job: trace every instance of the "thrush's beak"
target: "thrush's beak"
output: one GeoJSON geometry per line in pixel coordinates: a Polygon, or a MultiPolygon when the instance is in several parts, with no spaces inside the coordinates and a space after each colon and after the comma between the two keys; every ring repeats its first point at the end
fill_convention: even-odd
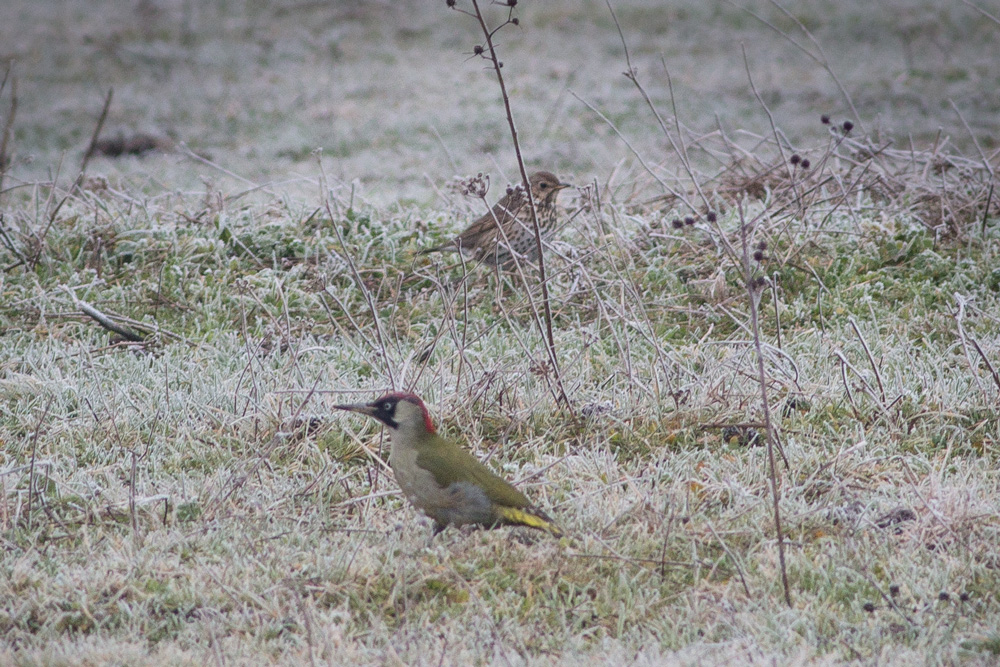
{"type": "Polygon", "coordinates": [[[574,186],[570,183],[562,183],[562,182],[557,185],[555,189],[558,190],[564,189],[565,188],[572,187],[574,186]]]}
{"type": "Polygon", "coordinates": [[[357,404],[348,404],[334,405],[333,408],[341,410],[359,413],[371,416],[375,415],[376,408],[372,405],[364,403],[359,403],[357,404]]]}

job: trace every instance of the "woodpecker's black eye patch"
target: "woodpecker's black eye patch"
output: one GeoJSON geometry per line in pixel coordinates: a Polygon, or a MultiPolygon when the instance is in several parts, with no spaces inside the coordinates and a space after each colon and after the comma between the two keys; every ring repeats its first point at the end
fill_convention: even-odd
{"type": "Polygon", "coordinates": [[[374,409],[372,416],[392,428],[398,428],[399,424],[393,418],[395,414],[398,401],[391,398],[368,404],[374,409]]]}

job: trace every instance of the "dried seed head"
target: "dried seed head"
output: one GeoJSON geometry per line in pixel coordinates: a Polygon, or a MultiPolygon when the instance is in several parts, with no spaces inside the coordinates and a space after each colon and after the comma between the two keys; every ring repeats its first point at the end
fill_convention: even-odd
{"type": "Polygon", "coordinates": [[[810,169],[810,161],[807,159],[803,159],[800,164],[801,169],[806,170],[810,169]]]}
{"type": "Polygon", "coordinates": [[[482,55],[484,52],[484,47],[478,44],[474,46],[473,51],[475,55],[482,55]]]}
{"type": "Polygon", "coordinates": [[[678,218],[674,218],[671,223],[674,229],[681,229],[683,226],[683,221],[678,218]]]}
{"type": "Polygon", "coordinates": [[[871,613],[875,611],[876,610],[876,606],[874,603],[870,602],[866,602],[863,606],[864,611],[871,613]]]}
{"type": "Polygon", "coordinates": [[[762,240],[755,246],[760,250],[766,250],[768,244],[767,244],[766,240],[762,240]]]}
{"type": "Polygon", "coordinates": [[[898,595],[900,591],[900,587],[896,584],[892,584],[889,589],[890,595],[894,597],[898,595]]]}
{"type": "Polygon", "coordinates": [[[715,223],[717,219],[717,214],[713,211],[709,211],[706,216],[707,221],[711,223],[715,223]]]}
{"type": "Polygon", "coordinates": [[[790,161],[792,165],[796,165],[800,163],[801,161],[801,157],[797,154],[793,154],[790,159],[790,161]]]}
{"type": "Polygon", "coordinates": [[[489,189],[489,177],[484,175],[480,172],[475,176],[465,180],[461,181],[464,195],[473,196],[480,198],[485,197],[489,189]]]}
{"type": "Polygon", "coordinates": [[[825,114],[821,115],[821,123],[825,125],[829,125],[830,123],[830,117],[828,114],[825,114]]]}
{"type": "Polygon", "coordinates": [[[694,225],[695,221],[693,217],[689,216],[688,216],[684,218],[684,224],[690,226],[694,225]]]}
{"type": "Polygon", "coordinates": [[[516,26],[519,25],[519,20],[517,17],[513,17],[510,22],[514,25],[516,26]]]}
{"type": "Polygon", "coordinates": [[[850,132],[853,128],[854,126],[852,122],[848,120],[841,125],[845,134],[850,132]]]}
{"type": "Polygon", "coordinates": [[[950,594],[945,591],[941,591],[938,596],[938,600],[943,601],[949,601],[950,599],[950,594]]]}
{"type": "Polygon", "coordinates": [[[763,251],[761,250],[756,250],[753,254],[753,259],[758,262],[762,262],[764,260],[765,256],[763,251]]]}

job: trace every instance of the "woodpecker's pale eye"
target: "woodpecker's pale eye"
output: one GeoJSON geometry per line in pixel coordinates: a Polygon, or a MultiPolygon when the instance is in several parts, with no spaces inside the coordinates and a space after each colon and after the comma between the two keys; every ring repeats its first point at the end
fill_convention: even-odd
{"type": "Polygon", "coordinates": [[[381,410],[388,412],[392,410],[393,406],[392,402],[386,401],[380,407],[381,410]]]}

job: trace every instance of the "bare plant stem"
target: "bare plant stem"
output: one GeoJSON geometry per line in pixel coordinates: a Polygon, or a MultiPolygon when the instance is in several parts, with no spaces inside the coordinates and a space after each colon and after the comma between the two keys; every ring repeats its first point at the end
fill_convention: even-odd
{"type": "Polygon", "coordinates": [[[554,340],[551,306],[546,277],[541,231],[537,215],[537,211],[518,139],[518,135],[511,108],[510,101],[501,69],[502,65],[496,51],[493,36],[499,28],[491,31],[487,25],[480,9],[478,0],[471,0],[475,16],[484,35],[492,64],[497,77],[524,189],[528,199],[531,221],[534,230],[538,260],[538,272],[542,295],[542,303],[544,319],[543,333],[546,337],[548,357],[552,367],[557,390],[556,400],[572,412],[571,405],[564,388],[558,362],[557,352],[554,340]]]}
{"type": "Polygon", "coordinates": [[[775,451],[775,435],[770,412],[763,352],[760,332],[758,306],[758,296],[761,292],[754,285],[752,275],[748,236],[748,227],[744,218],[742,203],[739,203],[739,212],[741,225],[740,229],[742,249],[742,264],[745,284],[749,300],[752,331],[757,360],[758,379],[761,391],[763,417],[765,426],[768,461],[768,473],[771,490],[775,528],[782,582],[786,605],[792,606],[785,556],[784,538],[781,521],[780,506],[780,492],[777,479],[775,451]]]}

